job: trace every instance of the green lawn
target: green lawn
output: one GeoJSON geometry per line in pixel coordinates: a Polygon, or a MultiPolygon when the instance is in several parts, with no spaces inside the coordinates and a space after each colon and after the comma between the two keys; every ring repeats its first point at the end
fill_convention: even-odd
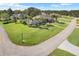
{"type": "MultiPolygon", "coordinates": [[[[26,46],[34,45],[38,44],[42,42],[55,35],[65,28],[67,26],[66,22],[65,24],[60,24],[56,23],[52,24],[54,26],[51,26],[50,25],[49,30],[44,29],[34,28],[28,27],[27,25],[19,24],[21,23],[15,24],[16,23],[12,23],[8,24],[3,24],[4,28],[8,34],[9,37],[12,42],[19,45],[28,45],[26,46]]],[[[46,25],[42,27],[48,27],[46,25]]],[[[65,19],[68,20],[70,19],[65,19]]],[[[63,19],[62,18],[62,20],[63,20],[63,19]]]]}
{"type": "Polygon", "coordinates": [[[0,25],[1,27],[2,23],[0,20],[0,25]]]}
{"type": "Polygon", "coordinates": [[[71,34],[68,38],[69,42],[70,42],[75,45],[78,46],[79,46],[79,28],[76,28],[71,34]]]}
{"type": "Polygon", "coordinates": [[[70,53],[60,49],[57,49],[55,50],[50,54],[48,55],[51,56],[76,56],[70,53]]]}
{"type": "Polygon", "coordinates": [[[20,45],[34,45],[46,40],[49,38],[57,34],[57,33],[60,32],[60,30],[63,30],[61,28],[55,27],[54,26],[51,29],[47,30],[46,29],[39,29],[39,28],[31,28],[27,26],[22,24],[14,24],[14,23],[11,23],[11,24],[6,24],[6,25],[4,25],[5,31],[6,30],[12,42],[16,43],[16,44],[20,44],[20,45]],[[23,36],[23,39],[22,39],[22,36],[23,36]],[[22,35],[22,34],[24,34],[22,35]],[[24,41],[24,42],[23,42],[24,41]]]}
{"type": "Polygon", "coordinates": [[[60,22],[70,23],[68,22],[72,21],[70,20],[74,18],[70,17],[62,17],[64,18],[59,18],[60,22]]]}
{"type": "Polygon", "coordinates": [[[2,24],[1,20],[0,23],[1,24],[2,24]]]}

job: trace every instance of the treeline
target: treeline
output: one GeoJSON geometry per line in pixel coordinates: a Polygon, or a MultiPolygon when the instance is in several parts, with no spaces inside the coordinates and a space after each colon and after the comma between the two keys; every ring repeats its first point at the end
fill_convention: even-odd
{"type": "Polygon", "coordinates": [[[32,17],[33,17],[42,13],[43,12],[47,14],[56,13],[57,14],[70,16],[79,17],[79,10],[69,10],[71,11],[63,10],[42,10],[32,7],[30,7],[24,10],[14,10],[14,11],[10,8],[7,10],[0,10],[0,15],[4,13],[8,13],[9,17],[10,16],[13,14],[23,14],[28,15],[32,17]]]}
{"type": "Polygon", "coordinates": [[[43,10],[45,11],[41,11],[46,13],[49,14],[54,13],[62,15],[71,16],[75,17],[79,17],[79,10],[69,10],[71,11],[63,10],[43,10]]]}
{"type": "Polygon", "coordinates": [[[0,21],[4,22],[2,23],[4,24],[13,23],[17,23],[17,22],[30,26],[40,27],[38,26],[43,25],[50,23],[48,24],[55,22],[60,23],[62,22],[59,22],[58,18],[64,16],[62,15],[71,16],[78,17],[79,16],[78,13],[79,15],[79,10],[73,10],[69,11],[63,10],[58,11],[56,10],[57,11],[51,10],[42,10],[32,7],[27,8],[29,9],[21,10],[13,10],[10,8],[7,10],[0,10],[0,21]]]}
{"type": "Polygon", "coordinates": [[[23,14],[28,15],[33,17],[37,15],[41,14],[41,10],[33,7],[30,7],[30,8],[23,10],[14,10],[14,11],[10,8],[7,10],[0,10],[0,15],[3,15],[1,14],[6,13],[10,16],[14,14],[23,14]]]}

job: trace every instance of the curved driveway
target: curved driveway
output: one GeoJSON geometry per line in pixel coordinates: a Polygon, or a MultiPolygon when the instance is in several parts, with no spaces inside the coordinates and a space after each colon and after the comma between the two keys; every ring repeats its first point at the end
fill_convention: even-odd
{"type": "Polygon", "coordinates": [[[75,28],[76,26],[75,20],[76,19],[72,20],[68,26],[62,31],[55,36],[37,45],[33,46],[19,46],[12,43],[9,39],[7,35],[7,34],[1,26],[0,31],[0,33],[1,37],[0,35],[1,39],[0,42],[1,40],[0,45],[0,55],[18,55],[19,57],[19,55],[23,56],[21,55],[26,56],[24,55],[32,56],[36,55],[41,56],[47,55],[57,48],[71,33],[75,28]]]}

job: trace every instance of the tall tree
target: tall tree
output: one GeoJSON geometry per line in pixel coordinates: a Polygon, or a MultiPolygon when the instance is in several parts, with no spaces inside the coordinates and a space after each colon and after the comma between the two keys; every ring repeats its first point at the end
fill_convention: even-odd
{"type": "Polygon", "coordinates": [[[57,22],[60,22],[58,20],[59,14],[51,14],[51,17],[56,19],[54,20],[57,22]]]}
{"type": "Polygon", "coordinates": [[[3,13],[0,15],[1,17],[1,21],[3,21],[3,23],[8,23],[9,21],[9,17],[8,13],[3,13]]]}
{"type": "Polygon", "coordinates": [[[9,15],[10,17],[13,13],[13,12],[11,8],[10,7],[7,11],[7,12],[9,15]]]}
{"type": "Polygon", "coordinates": [[[41,10],[33,7],[31,7],[27,9],[27,13],[28,15],[33,17],[34,16],[41,14],[41,10]]]}
{"type": "Polygon", "coordinates": [[[19,14],[23,12],[20,10],[15,10],[14,12],[15,14],[19,14]]]}

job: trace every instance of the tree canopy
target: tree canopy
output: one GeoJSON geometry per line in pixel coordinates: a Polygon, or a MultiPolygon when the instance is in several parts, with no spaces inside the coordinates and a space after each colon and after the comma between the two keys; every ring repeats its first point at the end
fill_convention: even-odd
{"type": "Polygon", "coordinates": [[[13,13],[13,12],[11,8],[10,7],[7,11],[7,12],[9,15],[10,17],[13,13]]]}
{"type": "Polygon", "coordinates": [[[41,10],[33,7],[31,7],[27,9],[27,15],[34,17],[35,16],[41,14],[41,10]]]}

